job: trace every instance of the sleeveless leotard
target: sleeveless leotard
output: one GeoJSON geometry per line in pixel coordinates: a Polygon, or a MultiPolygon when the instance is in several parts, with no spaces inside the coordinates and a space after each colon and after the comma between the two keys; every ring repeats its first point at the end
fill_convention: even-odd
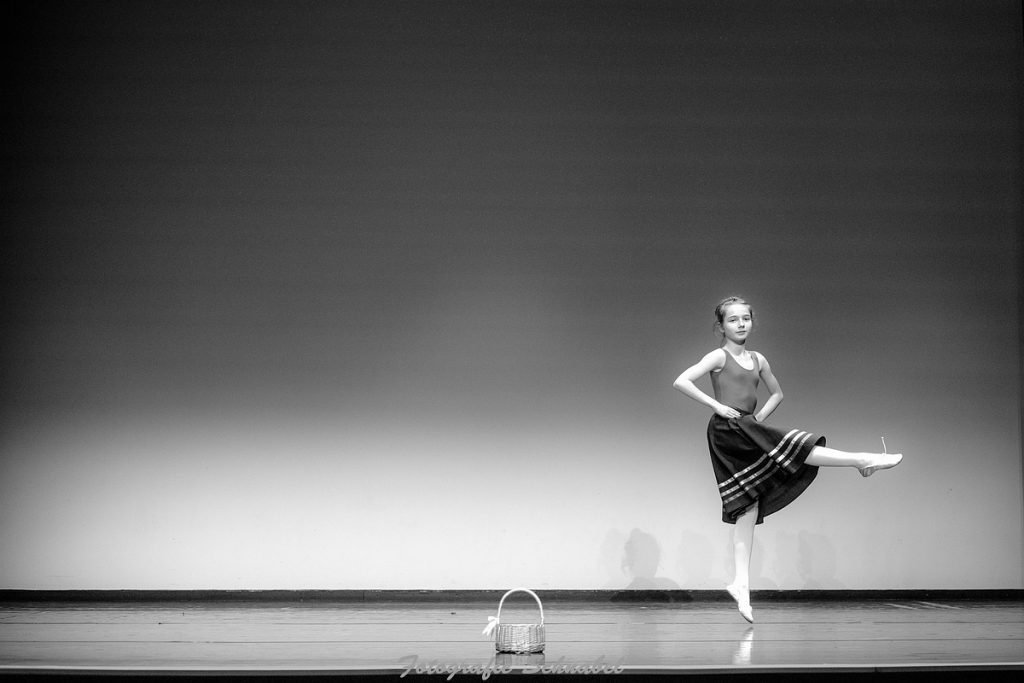
{"type": "Polygon", "coordinates": [[[805,462],[813,447],[825,445],[825,437],[798,429],[783,428],[759,422],[752,414],[756,407],[760,367],[758,354],[751,352],[754,368],[747,370],[726,350],[726,361],[720,371],[710,373],[716,400],[740,411],[743,415],[737,418],[724,418],[716,413],[711,415],[707,433],[709,449],[722,503],[722,520],[734,524],[738,517],[756,503],[758,511],[756,523],[760,524],[765,517],[785,507],[802,493],[814,479],[818,468],[805,462]]]}
{"type": "Polygon", "coordinates": [[[726,362],[720,371],[710,373],[715,397],[719,402],[749,414],[753,413],[757,404],[757,390],[759,382],[759,365],[756,353],[750,352],[753,363],[753,368],[749,370],[740,366],[733,355],[725,349],[726,362]]]}

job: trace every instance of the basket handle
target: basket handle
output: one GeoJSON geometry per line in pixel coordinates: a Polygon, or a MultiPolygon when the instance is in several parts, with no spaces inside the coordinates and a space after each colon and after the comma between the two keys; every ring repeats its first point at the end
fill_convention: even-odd
{"type": "Polygon", "coordinates": [[[524,588],[515,588],[505,593],[501,599],[498,607],[497,616],[492,616],[488,617],[488,624],[483,631],[483,636],[493,637],[494,632],[500,621],[500,616],[502,607],[506,598],[513,593],[520,592],[524,592],[532,596],[537,603],[540,613],[540,625],[543,626],[544,621],[543,606],[538,596],[531,590],[524,588]]]}
{"type": "Polygon", "coordinates": [[[510,595],[517,592],[524,592],[533,597],[537,604],[540,612],[540,624],[544,625],[544,616],[542,603],[537,595],[533,591],[526,588],[517,588],[507,591],[500,601],[497,616],[498,620],[500,620],[501,611],[504,601],[510,595]]]}

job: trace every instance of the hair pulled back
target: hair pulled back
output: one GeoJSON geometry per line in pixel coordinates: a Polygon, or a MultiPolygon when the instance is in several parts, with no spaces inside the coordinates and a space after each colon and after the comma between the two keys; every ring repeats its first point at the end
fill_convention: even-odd
{"type": "Polygon", "coordinates": [[[715,309],[715,322],[713,327],[716,334],[720,336],[724,335],[721,326],[724,320],[725,311],[728,306],[736,304],[747,306],[752,319],[754,315],[753,307],[744,299],[738,296],[729,296],[719,302],[715,309]]]}

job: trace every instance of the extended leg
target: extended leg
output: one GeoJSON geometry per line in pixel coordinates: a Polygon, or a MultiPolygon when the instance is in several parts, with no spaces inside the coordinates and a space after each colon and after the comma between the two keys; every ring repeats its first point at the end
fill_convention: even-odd
{"type": "Polygon", "coordinates": [[[758,514],[758,506],[756,502],[737,519],[734,530],[734,546],[735,578],[733,583],[726,587],[728,591],[736,601],[741,615],[749,622],[753,623],[752,609],[750,604],[749,585],[749,568],[753,545],[754,531],[758,514]]]}
{"type": "Polygon", "coordinates": [[[878,470],[894,467],[900,463],[903,456],[898,453],[855,453],[842,451],[822,446],[814,446],[806,461],[808,465],[831,467],[856,467],[865,478],[878,470]]]}

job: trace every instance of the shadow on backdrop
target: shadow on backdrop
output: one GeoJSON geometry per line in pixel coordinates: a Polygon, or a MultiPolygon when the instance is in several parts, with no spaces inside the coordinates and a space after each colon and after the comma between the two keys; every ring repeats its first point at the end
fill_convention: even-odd
{"type": "Polygon", "coordinates": [[[656,590],[679,589],[679,585],[671,579],[657,575],[660,568],[661,556],[661,549],[660,545],[655,537],[639,529],[633,529],[623,548],[622,568],[624,572],[633,578],[627,586],[627,590],[656,590]]]}

